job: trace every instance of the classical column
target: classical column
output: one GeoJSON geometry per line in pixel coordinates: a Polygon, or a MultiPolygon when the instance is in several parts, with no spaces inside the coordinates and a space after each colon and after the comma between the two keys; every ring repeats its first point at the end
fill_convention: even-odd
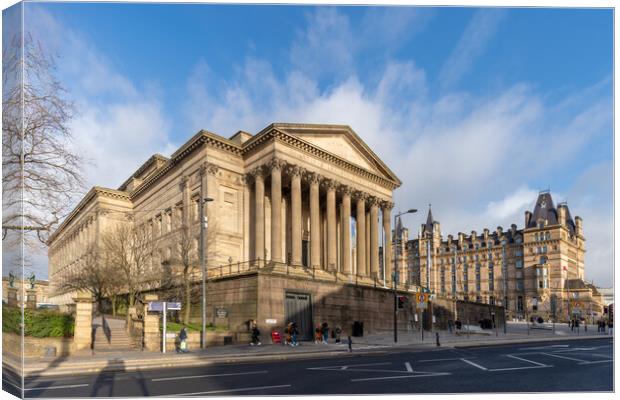
{"type": "Polygon", "coordinates": [[[385,236],[384,262],[385,276],[385,280],[391,280],[393,267],[393,262],[391,228],[391,211],[393,204],[389,202],[384,202],[382,205],[382,212],[383,228],[385,236]]]}
{"type": "Polygon", "coordinates": [[[365,218],[365,262],[366,260],[365,267],[365,275],[370,277],[371,273],[370,269],[371,259],[370,250],[371,246],[370,239],[370,228],[371,224],[370,219],[370,213],[368,209],[366,209],[365,218]]]}
{"type": "Polygon", "coordinates": [[[371,275],[373,279],[377,277],[379,272],[379,264],[378,241],[378,199],[376,198],[371,199],[370,216],[370,263],[371,275]]]}
{"type": "Polygon", "coordinates": [[[297,166],[292,166],[288,171],[291,177],[291,208],[292,230],[291,238],[292,244],[292,265],[301,265],[302,261],[302,215],[301,192],[301,168],[297,166]]]}
{"type": "Polygon", "coordinates": [[[359,193],[357,194],[356,217],[356,236],[357,258],[356,274],[361,275],[366,275],[366,255],[365,242],[366,230],[365,223],[366,219],[365,204],[365,195],[359,193]]]}
{"type": "Polygon", "coordinates": [[[312,267],[320,267],[320,216],[319,193],[319,187],[320,175],[315,173],[311,173],[307,176],[310,183],[310,235],[311,255],[310,259],[312,267]]]}
{"type": "Polygon", "coordinates": [[[254,258],[257,260],[265,260],[265,241],[264,237],[265,229],[264,188],[264,179],[262,167],[258,167],[251,172],[254,177],[255,183],[255,254],[254,258]]]}
{"type": "Polygon", "coordinates": [[[271,169],[271,242],[271,260],[279,263],[283,262],[282,253],[282,202],[281,179],[281,171],[283,164],[282,160],[272,159],[269,165],[271,169]]]}
{"type": "Polygon", "coordinates": [[[341,244],[342,252],[342,263],[340,271],[347,274],[351,273],[351,259],[350,226],[351,204],[351,189],[348,187],[342,187],[342,207],[341,230],[342,246],[341,244]]]}
{"type": "Polygon", "coordinates": [[[325,186],[327,189],[326,203],[327,207],[327,269],[330,271],[335,271],[337,267],[337,254],[336,221],[336,183],[332,180],[326,180],[325,186]]]}

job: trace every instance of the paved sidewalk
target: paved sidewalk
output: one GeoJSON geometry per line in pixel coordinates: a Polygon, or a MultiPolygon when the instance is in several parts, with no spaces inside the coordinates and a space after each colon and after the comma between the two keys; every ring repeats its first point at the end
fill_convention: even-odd
{"type": "MultiPolygon", "coordinates": [[[[261,346],[234,345],[211,347],[204,350],[198,349],[186,354],[143,352],[138,351],[118,353],[107,352],[93,354],[89,352],[55,359],[33,358],[24,359],[24,371],[27,376],[47,376],[83,373],[138,371],[161,368],[266,361],[299,358],[328,357],[339,357],[377,352],[425,349],[436,347],[435,332],[424,332],[424,340],[420,332],[399,332],[398,343],[394,344],[392,331],[381,335],[371,335],[360,338],[353,338],[353,352],[349,353],[347,343],[315,344],[311,342],[302,342],[300,346],[293,347],[276,344],[265,344],[261,346]]],[[[566,325],[556,325],[555,333],[552,329],[529,329],[529,335],[526,324],[510,323],[506,334],[501,331],[485,331],[485,334],[471,332],[469,336],[465,333],[459,334],[443,331],[439,332],[441,347],[458,347],[494,345],[535,341],[550,341],[567,339],[612,337],[603,333],[597,333],[596,327],[588,328],[588,332],[571,332],[566,325]]],[[[21,370],[21,360],[5,355],[3,359],[3,365],[16,371],[21,370]]]]}

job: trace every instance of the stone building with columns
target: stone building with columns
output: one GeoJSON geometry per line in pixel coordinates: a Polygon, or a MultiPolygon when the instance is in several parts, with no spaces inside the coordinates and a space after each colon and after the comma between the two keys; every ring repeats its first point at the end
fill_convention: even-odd
{"type": "Polygon", "coordinates": [[[421,225],[417,238],[407,241],[406,247],[409,275],[412,284],[427,287],[439,298],[454,300],[465,300],[506,307],[508,317],[524,318],[541,317],[546,321],[552,319],[554,307],[557,320],[568,320],[570,313],[588,318],[602,311],[602,306],[596,295],[589,284],[584,279],[585,238],[583,234],[582,220],[578,215],[573,219],[566,203],[555,205],[549,191],[541,191],[536,200],[533,211],[525,211],[524,227],[520,229],[513,223],[508,231],[500,227],[493,231],[485,228],[481,234],[473,230],[470,235],[460,232],[457,236],[449,235],[444,239],[441,230],[441,224],[435,220],[429,206],[426,223],[421,225]]]}
{"type": "MultiPolygon", "coordinates": [[[[254,134],[240,131],[228,138],[201,130],[170,156],[153,155],[117,189],[94,187],[84,198],[49,239],[50,297],[61,303],[71,302],[73,294],[61,290],[63,279],[86,263],[88,250],[99,245],[103,232],[118,224],[146,224],[152,232],[155,247],[147,276],[155,277],[178,244],[178,230],[188,225],[195,239],[194,252],[199,248],[199,195],[201,186],[212,201],[205,203],[208,228],[206,243],[207,265],[207,314],[210,322],[225,324],[232,330],[243,330],[248,319],[255,319],[265,332],[296,320],[303,336],[312,335],[312,326],[324,321],[348,329],[354,321],[364,322],[365,332],[391,329],[392,307],[391,293],[392,243],[391,211],[394,191],[402,183],[349,126],[275,123],[254,134]],[[380,250],[385,264],[385,274],[380,273],[380,250]],[[386,249],[379,246],[381,236],[386,249]]],[[[396,288],[405,293],[417,290],[411,282],[403,282],[396,288]]],[[[144,291],[158,293],[157,280],[144,283],[144,291]]],[[[198,284],[201,278],[199,269],[190,278],[198,284]]],[[[194,306],[191,316],[199,318],[199,306],[194,306]]],[[[403,312],[401,317],[405,323],[408,318],[403,312]]]]}

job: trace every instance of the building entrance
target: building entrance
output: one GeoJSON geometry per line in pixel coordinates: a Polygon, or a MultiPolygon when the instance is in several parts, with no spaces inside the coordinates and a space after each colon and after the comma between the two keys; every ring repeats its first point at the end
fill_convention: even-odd
{"type": "Polygon", "coordinates": [[[311,296],[308,294],[287,292],[285,295],[285,307],[286,323],[291,322],[296,323],[299,334],[299,340],[312,340],[313,336],[312,321],[312,315],[311,296]]]}

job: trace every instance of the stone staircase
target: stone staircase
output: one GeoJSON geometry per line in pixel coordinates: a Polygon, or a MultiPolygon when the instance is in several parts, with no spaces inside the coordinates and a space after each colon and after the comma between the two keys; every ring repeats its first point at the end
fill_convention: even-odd
{"type": "Polygon", "coordinates": [[[138,350],[137,346],[133,341],[129,333],[125,329],[125,320],[102,316],[93,317],[93,350],[96,352],[119,352],[134,351],[138,350]]]}

